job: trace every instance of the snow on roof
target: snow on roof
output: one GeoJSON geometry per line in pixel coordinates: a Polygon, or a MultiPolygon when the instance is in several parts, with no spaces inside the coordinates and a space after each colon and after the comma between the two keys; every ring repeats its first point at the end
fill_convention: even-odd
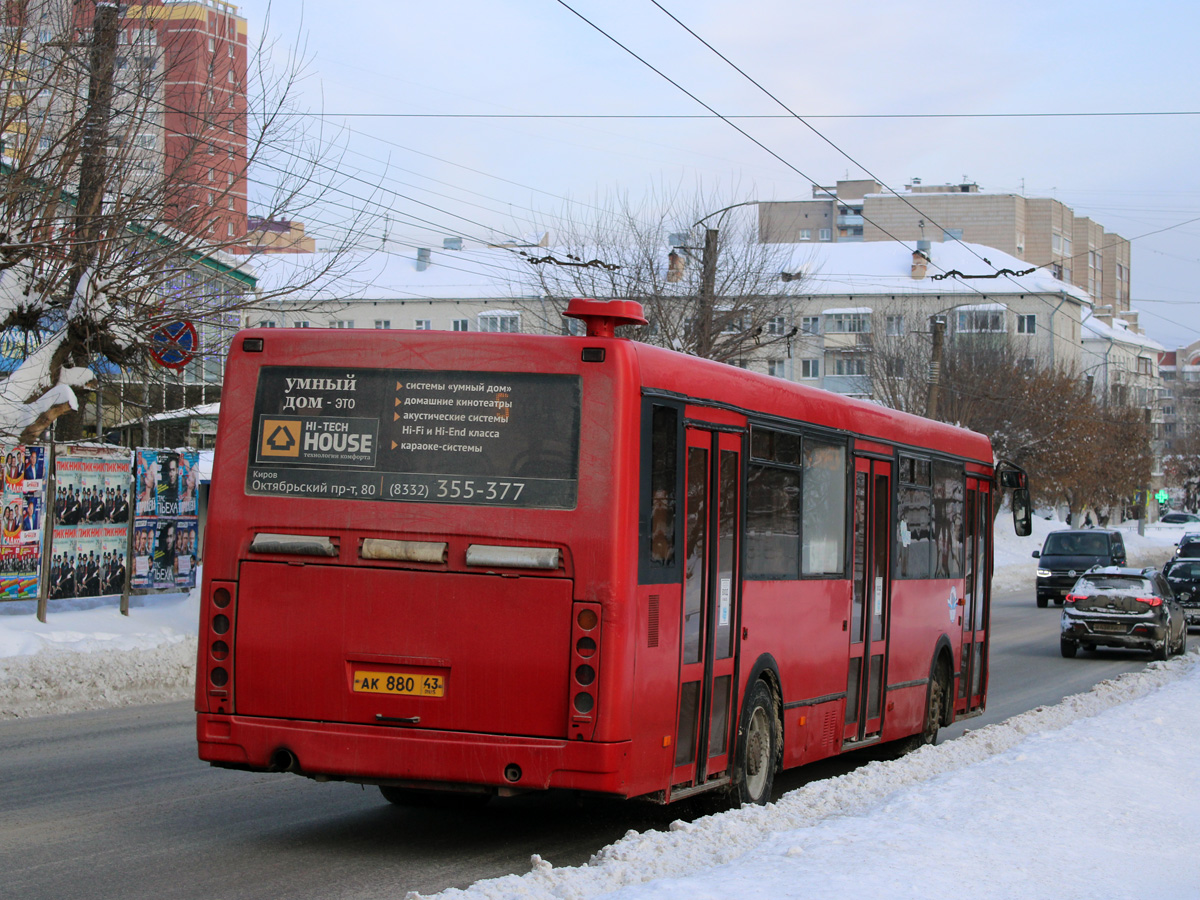
{"type": "MultiPolygon", "coordinates": [[[[1089,305],[1087,292],[1057,279],[1047,271],[992,247],[955,241],[931,244],[926,277],[912,279],[912,258],[916,242],[862,242],[777,244],[767,246],[781,272],[798,273],[803,277],[789,285],[799,297],[814,296],[964,295],[980,300],[1017,294],[1062,294],[1089,305]],[[999,270],[1019,272],[1035,268],[1027,275],[996,275],[999,270]]],[[[535,286],[537,269],[533,261],[550,259],[577,264],[608,257],[602,249],[575,254],[580,258],[573,261],[562,248],[467,247],[461,250],[430,249],[429,262],[418,267],[416,248],[394,244],[352,255],[350,271],[318,281],[286,299],[299,301],[316,300],[356,303],[420,300],[510,300],[542,296],[535,286]]],[[[318,254],[263,254],[255,259],[261,293],[268,297],[282,289],[310,281],[331,258],[318,254]]],[[[660,257],[665,271],[669,249],[665,244],[660,257]]]]}
{"type": "Polygon", "coordinates": [[[954,308],[959,311],[1003,311],[1008,308],[1003,304],[997,303],[983,303],[977,304],[962,305],[954,308]]]}
{"type": "Polygon", "coordinates": [[[145,422],[155,422],[206,416],[218,416],[220,409],[220,402],[214,402],[186,408],[168,410],[150,415],[143,418],[139,417],[120,423],[116,427],[125,427],[145,422]]]}
{"type": "Polygon", "coordinates": [[[431,248],[428,263],[419,267],[416,248],[391,244],[384,248],[354,253],[335,262],[339,272],[323,276],[320,271],[335,261],[326,254],[266,254],[256,259],[260,291],[268,296],[291,287],[312,282],[310,287],[302,288],[287,300],[362,302],[399,301],[427,299],[513,299],[529,295],[528,286],[536,272],[526,256],[520,256],[520,249],[534,257],[543,257],[553,252],[542,248],[507,248],[481,247],[459,250],[431,248]]]}
{"type": "Polygon", "coordinates": [[[1155,352],[1162,352],[1165,348],[1148,336],[1131,330],[1126,319],[1114,318],[1111,326],[1089,312],[1082,319],[1083,341],[1095,340],[1108,341],[1133,345],[1155,352]]]}
{"type": "Polygon", "coordinates": [[[1046,269],[992,247],[958,241],[932,242],[928,253],[930,260],[925,278],[912,279],[912,255],[916,250],[916,242],[869,241],[864,242],[816,243],[809,242],[778,246],[784,255],[786,271],[803,275],[797,290],[798,296],[845,295],[857,297],[923,294],[948,295],[963,294],[985,303],[992,297],[1031,294],[1066,295],[1090,306],[1091,300],[1086,291],[1056,278],[1046,269]],[[996,274],[1002,270],[1021,272],[1035,269],[1026,275],[996,274]],[[935,281],[938,275],[948,276],[935,281]]]}
{"type": "Polygon", "coordinates": [[[870,314],[873,310],[869,307],[849,307],[845,308],[835,308],[822,310],[822,315],[841,315],[870,314]]]}

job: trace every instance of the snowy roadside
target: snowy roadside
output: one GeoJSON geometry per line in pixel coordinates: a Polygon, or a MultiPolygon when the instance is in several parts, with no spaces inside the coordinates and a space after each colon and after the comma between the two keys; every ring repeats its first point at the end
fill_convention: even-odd
{"type": "Polygon", "coordinates": [[[43,715],[180,700],[191,697],[197,646],[199,590],[186,595],[136,598],[128,616],[122,616],[115,604],[52,611],[44,625],[34,617],[31,604],[12,604],[0,608],[0,719],[43,715]]]}
{"type": "Polygon", "coordinates": [[[438,900],[582,900],[599,897],[627,900],[719,898],[799,898],[859,895],[898,898],[954,895],[967,883],[973,898],[1195,898],[1200,892],[1191,836],[1200,828],[1200,753],[1192,732],[1200,702],[1200,661],[1194,653],[1098,684],[1094,689],[889,762],[873,762],[842,776],[810,783],[770,804],[672,824],[668,831],[633,832],[597,853],[586,866],[557,868],[535,855],[528,875],[497,878],[437,894],[438,900]],[[1153,848],[1153,864],[1112,864],[1148,842],[1153,848]]]}

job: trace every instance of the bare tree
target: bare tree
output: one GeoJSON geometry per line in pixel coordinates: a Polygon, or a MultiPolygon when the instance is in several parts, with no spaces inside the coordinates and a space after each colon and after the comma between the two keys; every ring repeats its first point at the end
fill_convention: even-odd
{"type": "Polygon", "coordinates": [[[635,339],[734,364],[763,354],[772,344],[790,348],[796,336],[791,298],[802,291],[804,279],[786,274],[794,262],[790,248],[758,242],[754,217],[738,213],[756,201],[733,202],[716,192],[699,191],[686,196],[678,189],[666,191],[659,189],[638,204],[622,193],[603,202],[589,221],[578,222],[565,213],[552,249],[538,247],[516,248],[527,264],[519,278],[521,293],[551,300],[552,314],[545,314],[540,303],[525,304],[544,329],[555,330],[563,326],[559,317],[569,298],[631,299],[642,303],[649,325],[628,331],[635,339]]]}
{"type": "MultiPolygon", "coordinates": [[[[0,332],[23,334],[27,371],[0,384],[0,429],[32,441],[57,417],[78,405],[73,391],[104,381],[113,364],[129,374],[154,376],[147,354],[155,330],[181,318],[201,326],[225,327],[240,308],[269,298],[251,291],[246,219],[329,217],[330,197],[337,192],[337,146],[299,114],[296,94],[306,69],[302,48],[285,49],[269,36],[249,48],[233,34],[165,30],[159,2],[117,4],[108,0],[9,0],[0,47],[0,139],[0,332]],[[32,420],[27,405],[58,386],[52,401],[38,403],[32,420]]],[[[290,281],[275,296],[323,283],[343,273],[350,262],[346,252],[371,223],[363,213],[350,210],[335,225],[335,248],[292,268],[290,281]]],[[[223,355],[225,346],[201,346],[199,351],[223,355]]]]}

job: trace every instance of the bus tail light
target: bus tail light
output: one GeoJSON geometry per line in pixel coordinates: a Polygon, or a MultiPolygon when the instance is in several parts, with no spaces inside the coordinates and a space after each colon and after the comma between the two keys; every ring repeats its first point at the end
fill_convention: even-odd
{"type": "Polygon", "coordinates": [[[210,713],[233,714],[233,690],[234,642],[237,600],[237,582],[212,581],[209,586],[208,596],[203,606],[199,639],[199,664],[197,674],[197,695],[203,706],[210,713]]]}
{"type": "Polygon", "coordinates": [[[601,640],[601,606],[594,603],[574,603],[573,608],[571,666],[569,685],[569,739],[588,740],[594,734],[598,693],[598,674],[601,640]]]}

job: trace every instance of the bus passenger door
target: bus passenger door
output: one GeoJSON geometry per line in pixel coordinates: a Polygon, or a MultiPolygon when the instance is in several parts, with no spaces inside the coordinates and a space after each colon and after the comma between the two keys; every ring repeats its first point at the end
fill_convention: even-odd
{"type": "Polygon", "coordinates": [[[852,607],[849,622],[849,660],[843,741],[849,743],[866,740],[878,735],[881,729],[891,592],[891,517],[890,462],[859,457],[855,459],[854,483],[853,582],[852,607]]]}
{"type": "Polygon", "coordinates": [[[673,785],[698,784],[728,769],[733,700],[735,630],[740,599],[738,563],[739,507],[741,435],[688,428],[686,436],[684,597],[681,636],[680,682],[673,785]]]}
{"type": "Polygon", "coordinates": [[[957,712],[973,711],[982,707],[985,690],[987,659],[987,635],[990,610],[990,537],[991,531],[990,486],[987,481],[968,477],[965,513],[965,543],[966,565],[964,573],[964,603],[962,613],[962,648],[955,708],[957,712]]]}

